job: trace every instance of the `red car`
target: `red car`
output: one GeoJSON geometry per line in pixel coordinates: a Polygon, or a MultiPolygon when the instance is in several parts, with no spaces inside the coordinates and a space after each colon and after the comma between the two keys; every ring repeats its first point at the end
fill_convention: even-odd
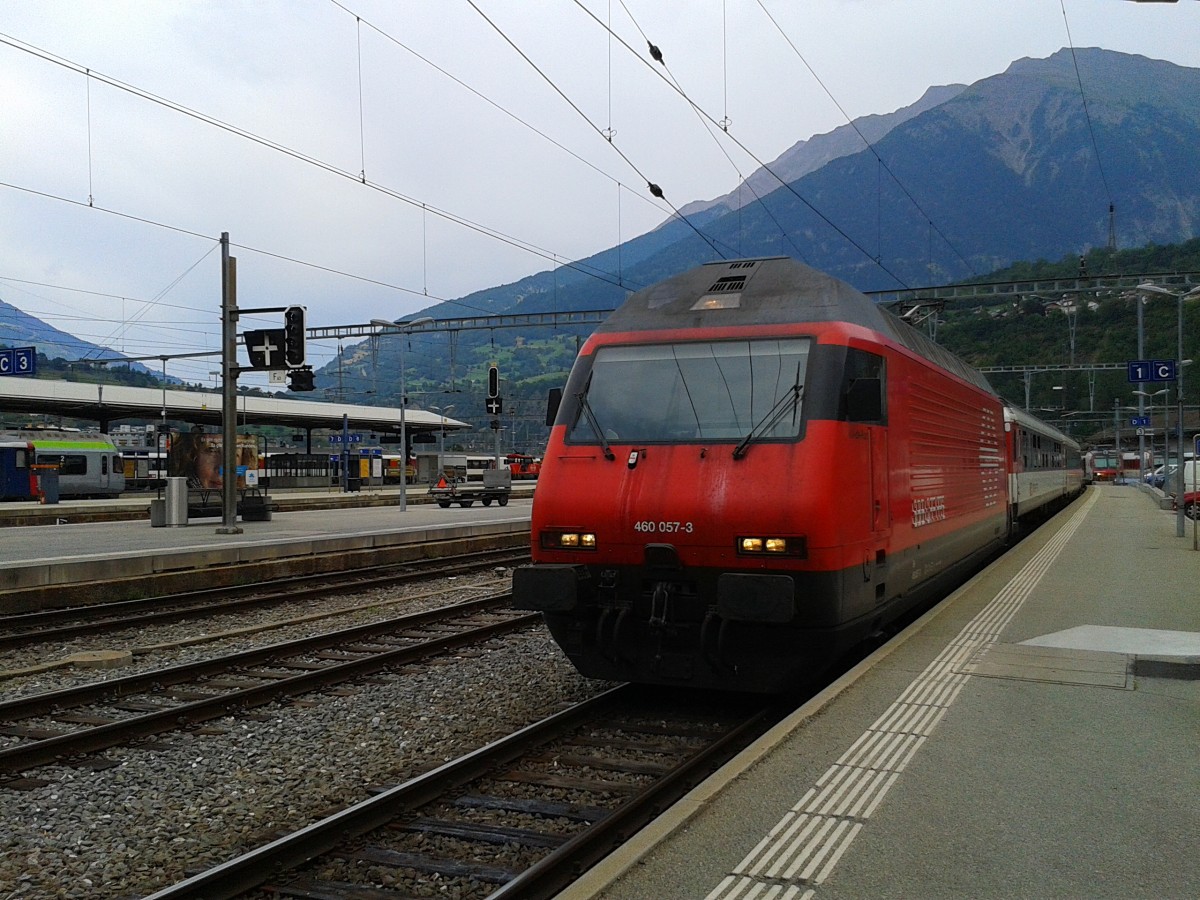
{"type": "MultiPolygon", "coordinates": [[[[1195,519],[1200,512],[1200,491],[1190,491],[1184,493],[1183,497],[1184,503],[1184,513],[1188,518],[1195,519]]],[[[1173,508],[1178,509],[1177,503],[1173,508]]]]}

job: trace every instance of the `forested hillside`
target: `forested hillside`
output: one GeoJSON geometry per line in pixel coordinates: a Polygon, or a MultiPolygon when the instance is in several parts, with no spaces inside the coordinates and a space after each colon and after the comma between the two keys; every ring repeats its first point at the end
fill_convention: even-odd
{"type": "MultiPolygon", "coordinates": [[[[1137,358],[1137,309],[1134,296],[1125,292],[1082,293],[1071,312],[1069,297],[1029,296],[996,304],[947,307],[936,325],[937,341],[976,367],[1076,363],[1122,363],[1137,358]]],[[[1034,375],[1030,407],[1051,418],[1060,410],[1112,412],[1115,400],[1120,407],[1137,401],[1123,371],[1097,373],[1093,391],[1086,372],[1034,375]]],[[[1088,275],[1200,273],[1200,238],[1182,244],[1121,251],[1111,258],[1103,249],[1088,254],[1083,261],[1088,275]]],[[[1168,298],[1156,298],[1144,305],[1144,358],[1176,358],[1178,304],[1168,298]]],[[[1080,271],[1080,258],[1072,255],[1055,262],[1042,260],[1020,263],[990,274],[986,280],[993,282],[1075,277],[1080,271]]],[[[1200,304],[1188,303],[1184,309],[1184,359],[1200,357],[1200,304]]],[[[1025,384],[1019,375],[990,374],[989,378],[998,392],[1015,403],[1024,404],[1025,384]]]]}

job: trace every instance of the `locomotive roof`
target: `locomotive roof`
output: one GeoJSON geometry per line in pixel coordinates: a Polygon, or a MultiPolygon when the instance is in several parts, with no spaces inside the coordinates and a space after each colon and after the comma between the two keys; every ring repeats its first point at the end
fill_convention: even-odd
{"type": "Polygon", "coordinates": [[[806,322],[843,322],[857,325],[893,338],[921,356],[993,394],[986,377],[845,282],[785,256],[768,258],[727,260],[701,265],[631,295],[599,328],[597,332],[649,331],[666,329],[723,327],[806,322]]]}

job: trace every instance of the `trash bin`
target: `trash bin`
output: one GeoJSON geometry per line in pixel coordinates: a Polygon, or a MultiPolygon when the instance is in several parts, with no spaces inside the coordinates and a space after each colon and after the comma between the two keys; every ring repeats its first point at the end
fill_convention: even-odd
{"type": "Polygon", "coordinates": [[[183,477],[167,477],[166,481],[165,500],[165,525],[170,526],[186,526],[188,522],[188,502],[187,479],[183,477]]]}
{"type": "Polygon", "coordinates": [[[166,524],[166,500],[159,498],[155,498],[151,500],[150,509],[150,523],[152,527],[164,527],[166,524]]]}
{"type": "Polygon", "coordinates": [[[37,476],[39,501],[43,504],[59,504],[59,470],[57,466],[52,464],[34,464],[32,467],[37,476]]]}

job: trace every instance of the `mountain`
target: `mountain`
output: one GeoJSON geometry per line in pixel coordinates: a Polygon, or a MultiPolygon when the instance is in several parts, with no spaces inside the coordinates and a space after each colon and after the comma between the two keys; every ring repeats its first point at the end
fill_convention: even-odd
{"type": "MultiPolygon", "coordinates": [[[[1082,49],[1014,62],[1006,72],[965,87],[932,89],[919,103],[890,117],[865,117],[855,123],[874,145],[847,152],[859,133],[848,126],[798,144],[770,165],[779,172],[795,165],[806,173],[736,211],[736,192],[697,207],[693,222],[718,246],[732,247],[745,256],[790,253],[865,290],[966,280],[1019,259],[1051,258],[1108,244],[1109,200],[1114,204],[1118,247],[1182,241],[1195,235],[1200,217],[1200,167],[1195,166],[1195,148],[1200,145],[1200,70],[1101,49],[1082,49]]],[[[621,246],[621,270],[612,249],[577,263],[579,270],[609,272],[611,280],[633,287],[649,284],[717,255],[689,226],[676,220],[621,246]]],[[[559,269],[557,288],[549,272],[463,298],[473,306],[502,311],[539,311],[565,309],[611,306],[624,292],[597,279],[559,269]]],[[[747,180],[754,186],[771,177],[760,171],[747,180]]]]}
{"type": "MultiPolygon", "coordinates": [[[[123,356],[110,349],[85,341],[54,327],[0,299],[0,346],[7,347],[34,346],[39,354],[50,360],[57,358],[69,361],[92,358],[114,358],[123,356]]],[[[132,368],[137,371],[148,372],[151,371],[139,363],[131,363],[132,368]]]]}
{"type": "Polygon", "coordinates": [[[776,190],[782,182],[789,183],[819,169],[833,160],[859,152],[864,148],[863,140],[875,143],[896,127],[914,117],[957,96],[967,87],[956,84],[929,88],[918,102],[889,114],[863,116],[830,132],[799,141],[767,166],[756,170],[734,191],[710,201],[696,201],[680,207],[680,213],[698,223],[703,220],[700,214],[716,209],[722,212],[735,210],[776,190]]]}
{"type": "MultiPolygon", "coordinates": [[[[1107,245],[1111,218],[1118,248],[1185,241],[1197,234],[1200,217],[1200,166],[1194,165],[1200,141],[1200,71],[1153,59],[1093,48],[1060,51],[1044,59],[1020,59],[1002,73],[969,85],[934,88],[913,105],[890,115],[865,117],[848,126],[797,143],[769,166],[791,182],[764,194],[773,177],[762,170],[747,178],[762,199],[747,190],[688,205],[690,224],[674,219],[643,235],[572,264],[430,307],[419,314],[442,318],[474,315],[616,308],[627,293],[717,257],[716,246],[727,256],[790,255],[866,290],[975,280],[1015,261],[1076,256],[1107,245]]],[[[454,377],[475,373],[503,347],[515,352],[504,377],[512,383],[540,375],[546,362],[565,355],[534,353],[535,337],[569,341],[580,329],[461,333],[425,376],[425,388],[447,381],[445,359],[456,358],[454,377]]],[[[396,349],[382,341],[379,363],[394,368],[396,349]]],[[[327,378],[336,361],[319,374],[327,378]]]]}
{"type": "MultiPolygon", "coordinates": [[[[1197,235],[1200,221],[1200,167],[1194,163],[1200,142],[1200,70],[1139,56],[1092,48],[1060,51],[1045,59],[1019,59],[1001,73],[971,84],[932,88],[912,106],[801,140],[768,166],[788,182],[787,188],[761,169],[729,195],[684,205],[689,221],[669,220],[650,232],[582,260],[420,311],[439,318],[615,308],[628,293],[716,257],[788,254],[865,290],[976,280],[1011,263],[1087,255],[1094,273],[1096,253],[1107,246],[1111,220],[1118,248],[1183,242],[1197,235]]],[[[560,378],[574,356],[575,341],[587,328],[463,332],[407,357],[413,395],[460,387],[464,377],[479,380],[488,360],[502,358],[506,397],[544,395],[543,381],[560,378]]],[[[395,373],[400,341],[380,341],[376,357],[361,344],[317,373],[324,387],[337,377],[348,393],[372,389],[374,371],[395,373]]],[[[34,343],[49,353],[82,354],[89,345],[52,330],[13,339],[13,331],[0,331],[0,343],[34,343]]],[[[396,384],[388,377],[379,400],[394,403],[396,384]]],[[[0,326],[16,323],[7,304],[0,311],[0,326]]]]}

